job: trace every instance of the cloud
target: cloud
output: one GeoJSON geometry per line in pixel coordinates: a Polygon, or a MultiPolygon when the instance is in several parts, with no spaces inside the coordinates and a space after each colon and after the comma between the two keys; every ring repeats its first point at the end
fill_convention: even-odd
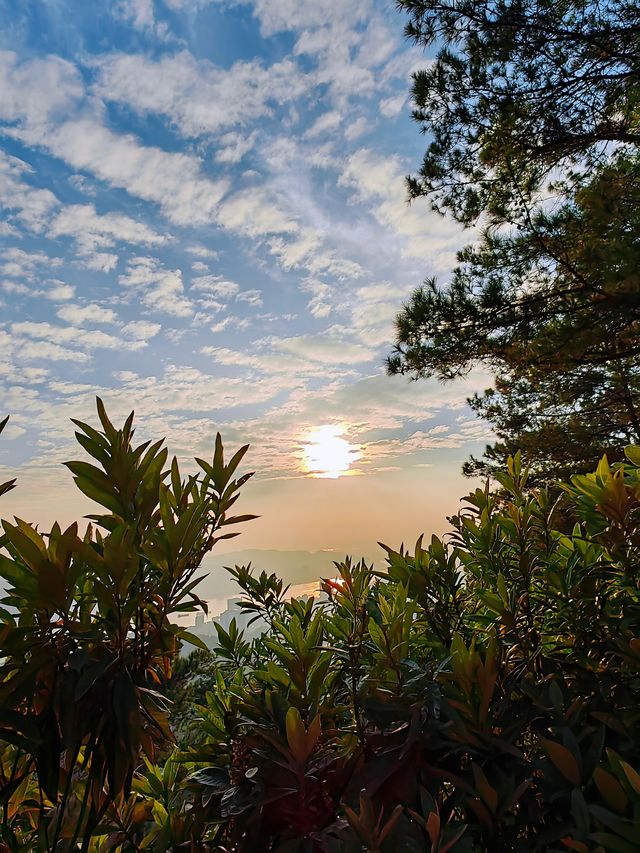
{"type": "Polygon", "coordinates": [[[10,247],[3,252],[0,261],[0,274],[16,278],[24,278],[30,280],[34,278],[37,269],[42,266],[60,266],[62,262],[61,258],[51,256],[41,251],[29,251],[21,249],[17,247],[10,247]]]}
{"type": "Polygon", "coordinates": [[[236,295],[240,291],[240,287],[237,283],[218,275],[206,275],[193,278],[191,285],[191,290],[199,291],[216,298],[228,298],[236,295]]]}
{"type": "Polygon", "coordinates": [[[55,217],[46,231],[50,237],[70,236],[75,240],[79,254],[91,268],[109,270],[113,268],[118,259],[118,255],[108,254],[98,250],[115,247],[121,242],[143,245],[160,245],[166,243],[169,238],[159,234],[142,222],[122,214],[110,213],[100,215],[92,204],[66,205],[55,217]]]}
{"type": "Polygon", "coordinates": [[[263,305],[262,291],[255,289],[251,289],[237,293],[235,301],[244,302],[253,307],[259,307],[263,305]]]}
{"type": "Polygon", "coordinates": [[[71,112],[75,111],[84,95],[84,87],[81,75],[73,64],[56,56],[32,59],[18,64],[17,54],[11,51],[0,51],[0,116],[8,123],[23,123],[36,131],[44,132],[50,123],[62,120],[71,112]]]}
{"type": "Polygon", "coordinates": [[[431,266],[436,270],[449,271],[455,262],[455,254],[469,238],[464,238],[461,227],[433,212],[423,200],[418,199],[410,206],[407,201],[404,177],[406,172],[397,157],[386,157],[369,149],[362,148],[346,158],[339,180],[339,184],[352,190],[352,201],[368,204],[380,226],[391,230],[404,241],[403,254],[420,259],[428,258],[431,266]]]}
{"type": "Polygon", "coordinates": [[[46,278],[43,269],[49,270],[61,266],[63,259],[38,251],[27,251],[14,246],[4,250],[0,264],[0,273],[8,277],[0,285],[5,292],[34,298],[39,297],[54,301],[65,301],[73,298],[75,291],[74,287],[58,279],[46,278]]]}
{"type": "Polygon", "coordinates": [[[88,323],[109,324],[113,324],[117,322],[117,316],[113,310],[104,308],[94,303],[91,303],[83,306],[75,304],[69,304],[62,307],[57,311],[57,316],[71,325],[77,326],[81,326],[88,323]]]}
{"type": "Polygon", "coordinates": [[[14,357],[19,361],[25,361],[27,362],[41,360],[48,362],[70,361],[72,362],[87,363],[90,359],[89,354],[83,351],[77,350],[73,350],[50,341],[36,340],[26,340],[16,337],[14,340],[16,351],[14,357]]]}
{"type": "Polygon", "coordinates": [[[361,115],[346,127],[344,134],[347,141],[352,141],[370,130],[372,126],[372,121],[361,115]]]}
{"type": "Polygon", "coordinates": [[[327,28],[351,30],[357,24],[366,20],[371,10],[371,4],[366,0],[357,4],[344,3],[343,0],[323,0],[322,4],[313,0],[254,0],[253,6],[255,15],[260,21],[263,33],[268,36],[284,31],[298,30],[302,31],[327,28]]]}
{"type": "MultiPolygon", "coordinates": [[[[267,66],[258,60],[236,62],[229,68],[219,68],[207,60],[197,60],[187,51],[154,59],[146,56],[119,53],[111,54],[94,61],[98,74],[94,91],[106,101],[123,103],[138,113],[164,115],[183,137],[196,137],[206,134],[217,134],[224,130],[243,125],[272,114],[271,104],[283,104],[299,98],[308,88],[309,84],[303,70],[290,59],[267,66]]],[[[253,145],[253,139],[248,147],[238,148],[239,136],[221,140],[224,148],[235,147],[235,158],[228,153],[217,160],[235,163],[253,145]]]]}
{"type": "Polygon", "coordinates": [[[214,260],[219,257],[219,252],[208,247],[196,245],[192,245],[184,247],[186,252],[200,258],[204,258],[214,260]]]}
{"type": "Polygon", "coordinates": [[[116,213],[98,214],[93,204],[79,204],[63,205],[51,191],[30,186],[24,177],[33,175],[33,168],[22,160],[0,152],[0,206],[13,212],[17,220],[31,232],[43,234],[55,239],[65,235],[74,239],[78,254],[87,268],[109,271],[115,266],[119,255],[99,250],[115,247],[119,242],[137,243],[144,245],[158,245],[166,242],[168,238],[157,233],[145,224],[128,216],[116,213]]]}
{"type": "Polygon", "coordinates": [[[131,321],[123,325],[121,329],[123,335],[134,340],[142,340],[146,341],[155,336],[160,332],[162,327],[160,324],[142,320],[137,321],[131,321]]]}
{"type": "Polygon", "coordinates": [[[24,175],[33,174],[33,168],[22,160],[0,151],[0,205],[7,210],[12,211],[22,225],[37,233],[43,231],[48,223],[51,212],[59,203],[57,198],[50,190],[33,188],[24,179],[24,175]]]}
{"type": "Polygon", "coordinates": [[[336,110],[332,110],[327,112],[322,113],[305,132],[305,137],[310,138],[314,138],[328,133],[332,133],[340,127],[343,121],[342,114],[336,110]]]}
{"type": "Polygon", "coordinates": [[[59,326],[44,322],[23,321],[12,323],[11,328],[12,334],[21,337],[25,337],[58,345],[77,347],[84,351],[96,349],[133,350],[139,350],[145,345],[143,341],[125,341],[114,335],[95,329],[87,329],[71,326],[59,326]]]}
{"type": "Polygon", "coordinates": [[[255,131],[246,136],[236,132],[229,132],[220,137],[219,144],[221,145],[215,155],[215,159],[220,163],[233,164],[237,164],[247,153],[253,149],[258,138],[258,133],[255,131]]]}
{"type": "Polygon", "coordinates": [[[374,355],[373,351],[359,344],[349,343],[348,340],[315,335],[300,335],[292,337],[272,340],[271,345],[277,351],[327,365],[356,364],[370,361],[374,355]]]}
{"type": "MultiPolygon", "coordinates": [[[[199,159],[183,153],[168,153],[155,146],[143,146],[132,134],[122,135],[116,134],[92,118],[66,122],[58,127],[53,141],[36,140],[37,144],[46,144],[50,151],[77,169],[86,170],[115,187],[123,188],[132,195],[158,204],[168,219],[179,225],[205,224],[214,220],[217,205],[229,186],[225,181],[209,179],[203,176],[199,159]]],[[[22,136],[30,142],[31,134],[26,130],[22,136]]]]}
{"type": "Polygon", "coordinates": [[[75,294],[75,287],[55,279],[45,282],[46,289],[37,291],[34,295],[43,295],[44,297],[53,301],[65,301],[73,298],[75,294]]]}
{"type": "Polygon", "coordinates": [[[115,12],[126,21],[130,22],[134,28],[142,30],[153,27],[155,23],[154,4],[154,0],[120,0],[115,5],[115,12]]]}
{"type": "Polygon", "coordinates": [[[16,54],[3,51],[0,55],[0,121],[4,122],[3,134],[20,140],[28,145],[44,148],[76,170],[89,172],[112,186],[124,189],[132,195],[157,204],[171,221],[183,225],[208,223],[214,219],[217,205],[229,186],[224,180],[213,180],[204,176],[199,158],[189,154],[162,151],[159,147],[143,145],[133,134],[117,134],[104,125],[100,108],[79,100],[84,94],[80,76],[73,66],[54,57],[43,60],[28,60],[19,65],[16,54]]]}
{"type": "MultiPolygon", "coordinates": [[[[440,424],[429,430],[426,425],[437,417],[454,418],[456,413],[465,410],[465,400],[483,381],[485,375],[477,374],[465,381],[443,385],[430,380],[414,384],[400,377],[390,377],[379,373],[357,379],[339,379],[312,391],[306,386],[299,386],[291,391],[288,401],[253,418],[227,422],[223,428],[227,441],[242,440],[251,435],[252,465],[257,467],[261,476],[301,476],[300,449],[309,431],[321,425],[338,425],[345,439],[360,447],[362,456],[357,466],[363,472],[388,468],[391,461],[395,467],[405,468],[423,462],[435,450],[443,448],[460,448],[486,439],[488,435],[486,425],[473,419],[474,429],[466,432],[457,427],[442,429],[440,424]]],[[[218,363],[233,364],[236,354],[221,350],[217,354],[218,363]]]]}
{"type": "Polygon", "coordinates": [[[388,118],[395,118],[400,114],[407,100],[407,96],[403,93],[393,95],[380,101],[380,111],[382,115],[388,118]]]}
{"type": "Polygon", "coordinates": [[[118,277],[118,281],[124,287],[138,292],[144,304],[153,310],[163,312],[178,317],[190,317],[194,311],[192,303],[185,295],[181,269],[167,270],[158,259],[150,257],[135,257],[129,262],[126,272],[118,277]]]}
{"type": "Polygon", "coordinates": [[[229,197],[221,204],[218,218],[226,229],[252,238],[273,234],[296,234],[299,230],[299,226],[295,219],[285,211],[275,196],[266,189],[258,187],[240,191],[229,197]]]}

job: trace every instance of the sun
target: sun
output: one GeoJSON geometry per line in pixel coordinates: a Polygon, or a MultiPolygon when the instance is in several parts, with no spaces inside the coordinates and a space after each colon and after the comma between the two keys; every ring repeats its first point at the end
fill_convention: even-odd
{"type": "Polygon", "coordinates": [[[304,467],[307,473],[314,477],[335,479],[349,474],[351,466],[360,456],[359,450],[340,435],[345,431],[343,427],[335,425],[323,425],[312,430],[303,445],[304,467]]]}

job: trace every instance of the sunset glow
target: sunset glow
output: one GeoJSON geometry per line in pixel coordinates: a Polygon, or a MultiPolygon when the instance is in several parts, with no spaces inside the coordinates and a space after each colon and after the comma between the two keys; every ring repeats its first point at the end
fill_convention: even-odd
{"type": "Polygon", "coordinates": [[[330,478],[335,479],[349,474],[351,465],[359,459],[360,453],[358,449],[341,436],[343,430],[340,426],[324,425],[313,430],[303,446],[305,471],[313,477],[330,478]]]}

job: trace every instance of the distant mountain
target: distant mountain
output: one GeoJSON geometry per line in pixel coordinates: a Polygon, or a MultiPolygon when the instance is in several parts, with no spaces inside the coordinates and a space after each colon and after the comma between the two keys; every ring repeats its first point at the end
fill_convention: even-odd
{"type": "Polygon", "coordinates": [[[276,573],[287,584],[299,584],[311,582],[323,577],[332,577],[335,573],[334,561],[344,560],[345,553],[335,551],[325,551],[311,552],[300,550],[289,551],[279,550],[247,549],[220,555],[212,553],[203,562],[202,570],[210,573],[199,586],[197,591],[200,596],[206,599],[231,597],[236,594],[237,588],[229,573],[224,570],[225,566],[247,565],[250,563],[256,572],[276,573]]]}

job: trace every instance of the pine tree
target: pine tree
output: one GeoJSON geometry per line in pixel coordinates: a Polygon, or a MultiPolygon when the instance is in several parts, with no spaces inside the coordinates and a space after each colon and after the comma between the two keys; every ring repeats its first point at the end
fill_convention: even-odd
{"type": "Polygon", "coordinates": [[[431,138],[419,174],[408,179],[411,196],[427,195],[436,209],[466,224],[481,223],[481,240],[459,254],[459,265],[445,287],[430,279],[416,291],[397,318],[396,347],[388,361],[389,372],[453,379],[481,362],[495,373],[495,387],[469,401],[475,411],[491,423],[499,441],[487,450],[484,462],[472,459],[465,467],[468,473],[489,471],[520,447],[539,476],[547,478],[568,470],[585,470],[623,441],[640,440],[640,206],[640,109],[640,11],[637,4],[618,0],[609,3],[545,0],[449,0],[400,0],[398,6],[411,14],[406,34],[424,46],[440,46],[432,66],[414,76],[415,117],[431,138]]]}

